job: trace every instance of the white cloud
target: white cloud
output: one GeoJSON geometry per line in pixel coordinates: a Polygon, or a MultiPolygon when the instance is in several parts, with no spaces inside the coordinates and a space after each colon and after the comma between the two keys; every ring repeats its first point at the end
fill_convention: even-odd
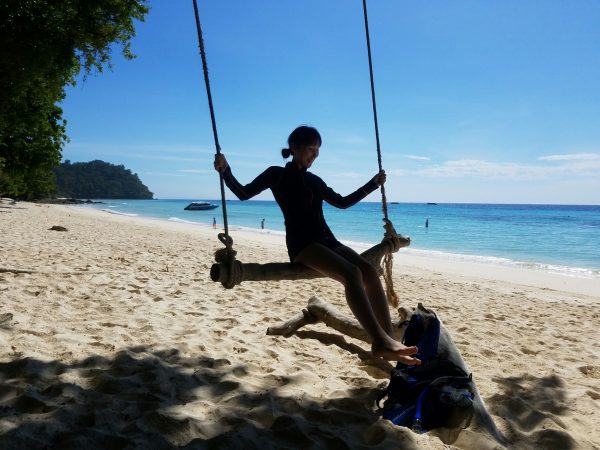
{"type": "Polygon", "coordinates": [[[403,155],[408,159],[409,159],[421,161],[427,161],[431,159],[429,157],[414,155],[403,155]]]}
{"type": "Polygon", "coordinates": [[[386,169],[386,173],[388,176],[395,176],[400,177],[409,176],[413,173],[405,169],[389,169],[391,170],[386,169]]]}
{"type": "Polygon", "coordinates": [[[582,153],[578,154],[553,155],[539,157],[538,160],[549,161],[583,161],[596,160],[600,160],[600,154],[594,153],[582,153]]]}
{"type": "Polygon", "coordinates": [[[479,160],[462,160],[448,161],[439,165],[435,165],[419,170],[410,172],[414,175],[433,177],[473,177],[515,179],[537,179],[562,176],[600,176],[600,158],[588,160],[563,160],[565,163],[550,166],[542,165],[533,165],[513,163],[502,163],[479,160]]]}

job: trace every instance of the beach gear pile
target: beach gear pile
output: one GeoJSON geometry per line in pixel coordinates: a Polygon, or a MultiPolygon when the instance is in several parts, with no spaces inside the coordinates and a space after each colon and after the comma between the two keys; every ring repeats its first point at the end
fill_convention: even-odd
{"type": "Polygon", "coordinates": [[[415,356],[422,361],[421,365],[410,366],[399,363],[392,372],[390,381],[387,387],[379,396],[377,401],[382,417],[397,425],[407,427],[418,433],[423,433],[438,428],[465,428],[469,426],[474,413],[473,401],[475,394],[475,387],[471,375],[454,362],[440,355],[439,341],[440,335],[440,321],[432,311],[424,311],[419,309],[412,315],[404,333],[403,343],[408,346],[416,345],[419,350],[415,356]],[[379,406],[385,397],[383,407],[379,406]]]}

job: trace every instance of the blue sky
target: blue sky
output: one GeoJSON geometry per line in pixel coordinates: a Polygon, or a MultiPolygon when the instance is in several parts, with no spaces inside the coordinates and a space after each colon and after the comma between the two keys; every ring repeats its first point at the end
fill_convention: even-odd
{"type": "MultiPolygon", "coordinates": [[[[368,5],[383,164],[388,176],[386,191],[389,201],[414,202],[458,202],[600,204],[600,2],[580,0],[429,1],[371,0],[368,5]]],[[[199,0],[200,9],[221,147],[239,180],[246,183],[268,166],[284,163],[279,153],[292,129],[301,123],[316,126],[323,136],[321,155],[311,169],[339,193],[349,193],[375,175],[377,161],[361,0],[199,0]]],[[[214,146],[191,0],[155,0],[145,23],[139,23],[131,48],[138,58],[125,62],[116,51],[111,71],[89,76],[68,90],[63,106],[70,140],[62,155],[73,162],[100,159],[132,169],[158,198],[210,199],[219,197],[218,175],[212,168],[214,146]]],[[[368,200],[377,201],[380,195],[373,193],[368,200]]],[[[273,198],[268,191],[258,198],[273,198]]]]}

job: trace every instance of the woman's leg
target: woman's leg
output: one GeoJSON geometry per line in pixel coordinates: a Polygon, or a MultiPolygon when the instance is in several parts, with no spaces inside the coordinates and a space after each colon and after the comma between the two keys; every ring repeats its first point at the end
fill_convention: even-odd
{"type": "Polygon", "coordinates": [[[380,325],[390,337],[394,338],[394,333],[387,300],[380,278],[375,268],[366,260],[360,255],[352,249],[346,246],[341,246],[333,250],[343,257],[350,263],[355,265],[360,269],[362,276],[366,293],[376,318],[380,325]]]}
{"type": "Polygon", "coordinates": [[[349,261],[343,256],[320,244],[314,243],[302,250],[294,260],[303,264],[327,276],[344,284],[346,297],[349,306],[355,316],[372,339],[372,351],[374,355],[386,359],[400,361],[406,364],[419,364],[419,360],[410,356],[417,351],[416,347],[407,347],[391,337],[391,323],[388,312],[389,331],[382,327],[376,315],[366,292],[362,274],[360,269],[349,261]]]}

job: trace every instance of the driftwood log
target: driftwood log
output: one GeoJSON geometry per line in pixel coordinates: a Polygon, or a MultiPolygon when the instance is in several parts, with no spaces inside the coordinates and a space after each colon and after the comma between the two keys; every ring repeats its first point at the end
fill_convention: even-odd
{"type": "MultiPolygon", "coordinates": [[[[326,325],[347,336],[360,340],[364,342],[371,343],[370,337],[355,318],[349,317],[342,314],[326,302],[318,297],[315,296],[310,298],[306,309],[281,325],[268,327],[266,335],[280,335],[285,337],[289,337],[302,327],[308,324],[312,324],[322,322],[326,325]]],[[[402,316],[400,319],[393,321],[394,329],[399,329],[401,323],[406,320],[402,316]]]]}
{"type": "MultiPolygon", "coordinates": [[[[505,448],[506,439],[498,430],[481,397],[475,385],[474,414],[468,427],[464,429],[448,429],[442,428],[430,431],[430,433],[438,436],[443,443],[461,448],[494,449],[500,449],[505,448]]],[[[345,335],[365,342],[370,343],[370,337],[360,325],[356,319],[341,314],[323,300],[313,296],[309,301],[307,308],[297,315],[284,323],[267,329],[267,335],[277,335],[289,337],[305,325],[321,322],[345,335]]],[[[471,373],[451,337],[448,331],[440,320],[440,336],[438,349],[440,357],[448,359],[460,367],[467,373],[471,373]]],[[[402,308],[398,310],[399,318],[393,322],[398,334],[397,338],[403,334],[404,328],[413,313],[430,312],[420,302],[417,307],[412,311],[402,308]]]]}
{"type": "MultiPolygon", "coordinates": [[[[231,261],[214,263],[211,268],[210,275],[213,282],[221,282],[225,288],[231,288],[244,281],[268,281],[291,280],[321,278],[323,275],[299,263],[269,263],[265,264],[245,263],[232,259],[231,261]]],[[[360,254],[375,267],[381,276],[383,270],[380,262],[386,254],[397,252],[399,249],[410,245],[410,238],[402,236],[386,237],[380,243],[360,254]]]]}

